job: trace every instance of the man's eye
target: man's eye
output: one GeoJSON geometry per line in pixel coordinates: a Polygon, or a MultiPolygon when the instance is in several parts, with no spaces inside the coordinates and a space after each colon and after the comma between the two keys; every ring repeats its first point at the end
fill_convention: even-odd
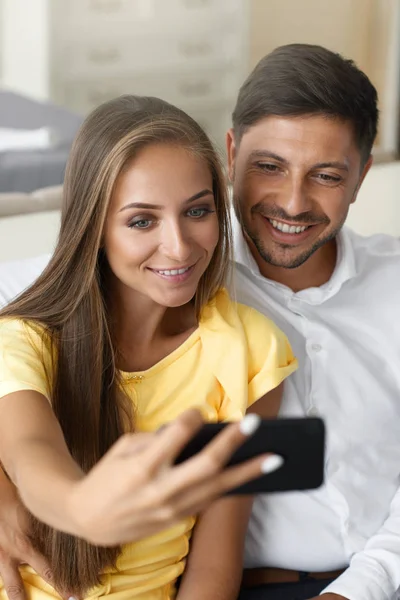
{"type": "Polygon", "coordinates": [[[152,223],[152,221],[148,219],[140,219],[130,223],[129,227],[131,228],[146,229],[150,227],[152,223]]]}
{"type": "Polygon", "coordinates": [[[270,163],[258,163],[258,166],[263,170],[269,172],[275,172],[279,170],[279,168],[277,165],[270,163]]]}
{"type": "Polygon", "coordinates": [[[319,173],[321,174],[317,174],[317,177],[322,180],[328,182],[337,182],[341,181],[341,177],[328,174],[324,173],[319,173]]]}

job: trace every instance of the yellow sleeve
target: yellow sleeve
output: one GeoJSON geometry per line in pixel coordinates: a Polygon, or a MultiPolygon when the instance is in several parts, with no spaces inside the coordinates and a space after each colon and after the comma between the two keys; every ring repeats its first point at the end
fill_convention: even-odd
{"type": "Polygon", "coordinates": [[[238,311],[244,330],[247,341],[248,359],[248,407],[267,393],[278,386],[282,381],[297,369],[298,364],[285,334],[271,320],[252,308],[238,304],[238,311]]]}
{"type": "Polygon", "coordinates": [[[0,398],[17,391],[30,390],[37,391],[50,400],[50,393],[49,376],[51,364],[49,348],[39,328],[34,327],[19,319],[0,319],[0,398]]]}

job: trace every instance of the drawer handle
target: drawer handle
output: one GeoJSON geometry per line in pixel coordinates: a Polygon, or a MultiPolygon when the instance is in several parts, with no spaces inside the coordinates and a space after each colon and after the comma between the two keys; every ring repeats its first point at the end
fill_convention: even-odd
{"type": "Polygon", "coordinates": [[[204,44],[200,42],[187,42],[179,44],[179,49],[181,54],[187,57],[200,56],[205,56],[210,54],[212,50],[212,46],[208,43],[204,44]]]}
{"type": "Polygon", "coordinates": [[[95,11],[105,13],[109,13],[119,11],[122,7],[122,0],[90,0],[89,9],[95,11]]]}
{"type": "Polygon", "coordinates": [[[100,63],[108,63],[115,62],[119,59],[120,55],[119,51],[116,49],[104,50],[98,49],[100,50],[94,50],[90,51],[88,57],[91,62],[99,64],[100,63]]]}
{"type": "Polygon", "coordinates": [[[184,83],[179,86],[179,90],[183,95],[192,97],[195,96],[205,96],[211,93],[211,86],[208,82],[200,81],[193,83],[184,83]]]}
{"type": "Polygon", "coordinates": [[[200,9],[209,7],[211,4],[211,0],[182,0],[185,7],[189,9],[200,9]]]}

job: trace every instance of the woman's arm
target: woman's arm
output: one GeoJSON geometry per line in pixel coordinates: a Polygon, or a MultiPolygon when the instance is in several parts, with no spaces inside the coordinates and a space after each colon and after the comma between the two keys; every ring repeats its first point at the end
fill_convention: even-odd
{"type": "MultiPolygon", "coordinates": [[[[253,501],[253,496],[235,497],[218,500],[199,518],[193,534],[187,566],[184,573],[178,595],[176,600],[233,600],[237,598],[242,577],[244,542],[253,501]]],[[[280,406],[282,395],[283,383],[257,401],[247,412],[257,413],[261,418],[272,418],[277,416],[280,406]]],[[[264,473],[268,473],[268,468],[264,464],[264,473]]],[[[274,466],[273,460],[270,467],[274,466]]]]}
{"type": "Polygon", "coordinates": [[[39,392],[29,391],[20,391],[4,397],[0,399],[0,459],[19,492],[21,499],[32,513],[39,519],[58,529],[64,529],[70,533],[75,533],[74,526],[68,513],[66,501],[74,484],[82,479],[83,474],[71,457],[66,446],[60,426],[47,400],[39,392]]]}
{"type": "Polygon", "coordinates": [[[135,541],[169,527],[187,515],[199,513],[224,492],[259,476],[265,457],[258,457],[230,469],[223,469],[230,457],[251,433],[244,422],[228,426],[201,452],[181,465],[174,466],[174,460],[204,422],[197,410],[187,411],[157,434],[133,434],[123,436],[87,475],[83,474],[68,452],[60,426],[46,398],[37,392],[21,390],[0,398],[0,460],[16,486],[24,503],[35,516],[52,527],[83,538],[96,545],[114,545],[135,541]]]}

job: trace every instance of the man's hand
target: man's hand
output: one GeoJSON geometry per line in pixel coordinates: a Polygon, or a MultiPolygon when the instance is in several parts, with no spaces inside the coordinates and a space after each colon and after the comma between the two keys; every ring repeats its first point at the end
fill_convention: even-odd
{"type": "Polygon", "coordinates": [[[26,597],[22,578],[19,572],[19,565],[25,563],[32,567],[45,581],[51,585],[53,579],[51,569],[42,555],[34,550],[26,534],[28,523],[27,514],[17,495],[14,486],[8,481],[0,467],[0,575],[9,600],[25,600],[26,597]]]}

